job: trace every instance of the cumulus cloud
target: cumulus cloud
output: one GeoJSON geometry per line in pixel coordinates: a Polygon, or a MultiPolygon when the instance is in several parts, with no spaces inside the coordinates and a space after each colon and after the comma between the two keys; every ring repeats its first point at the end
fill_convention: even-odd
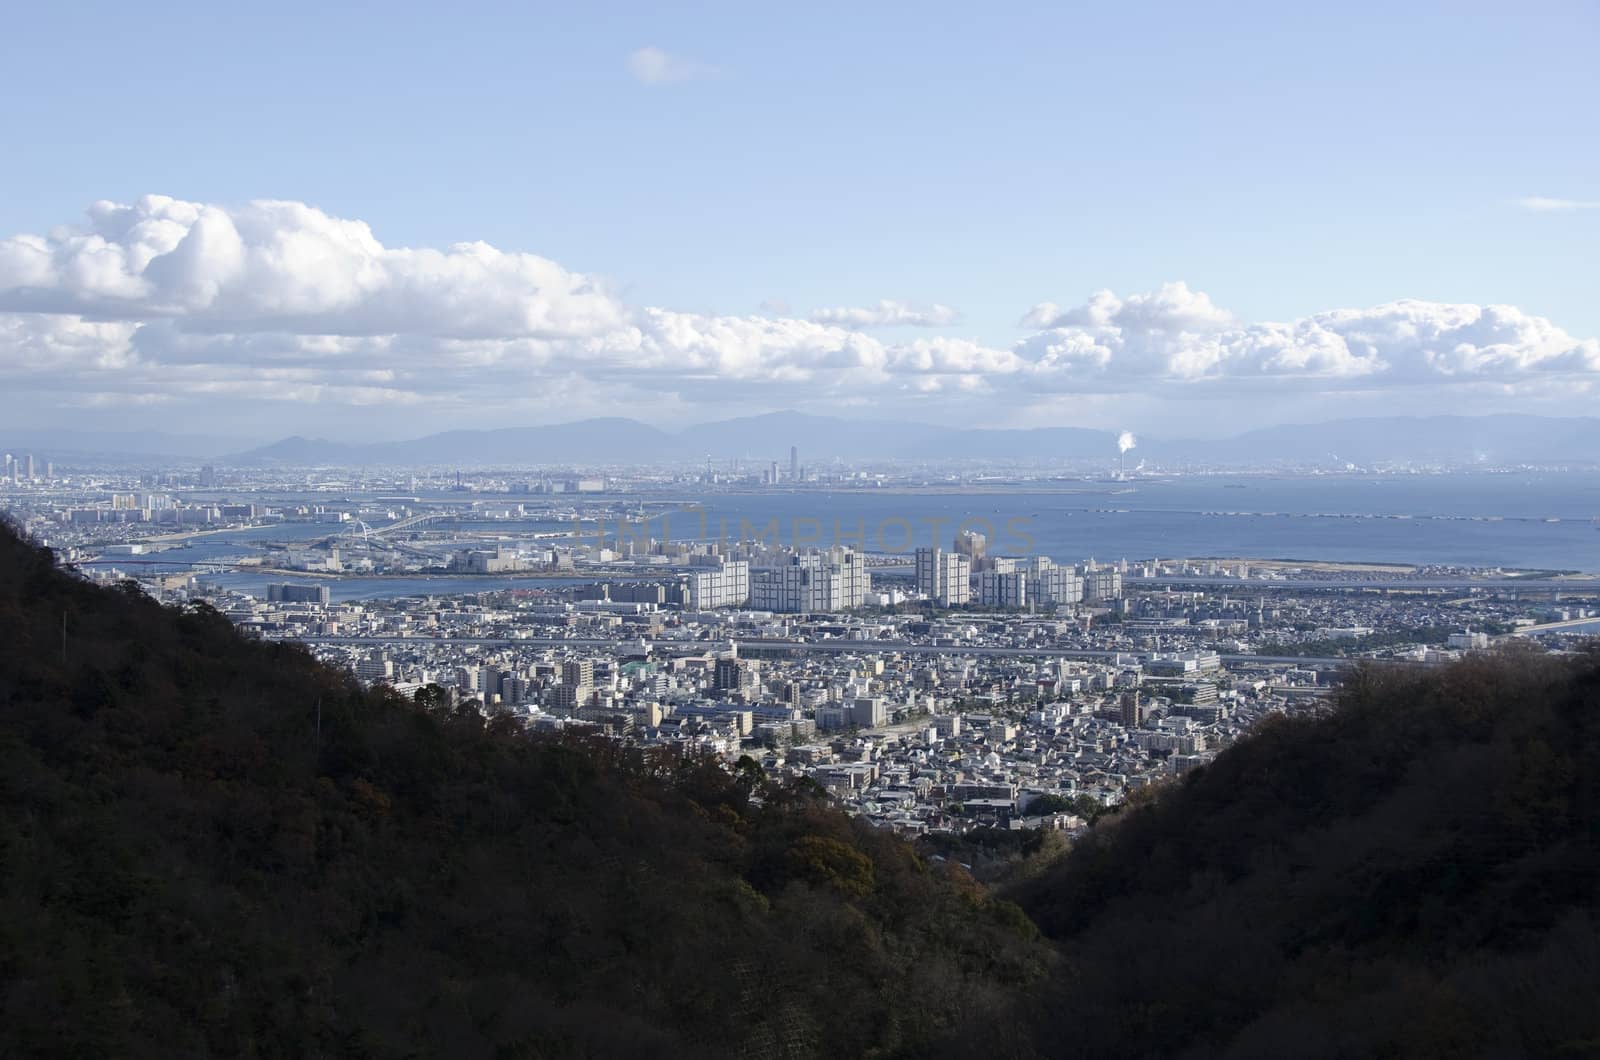
{"type": "Polygon", "coordinates": [[[1316,384],[1356,381],[1398,383],[1486,379],[1517,380],[1539,373],[1600,371],[1600,342],[1575,339],[1549,321],[1507,306],[1398,301],[1366,309],[1335,309],[1284,323],[1243,323],[1182,282],[1166,284],[1156,292],[1120,298],[1108,291],[1097,292],[1083,305],[1065,310],[1047,302],[1033,308],[1022,323],[1038,329],[1014,347],[1037,385],[1097,385],[1198,382],[1215,379],[1273,379],[1287,384],[1300,379],[1316,384]]]}
{"type": "Polygon", "coordinates": [[[936,303],[926,308],[921,308],[904,301],[884,299],[869,307],[835,307],[816,310],[810,318],[813,322],[859,329],[894,326],[939,327],[950,325],[960,321],[960,313],[952,307],[936,303]]]}
{"type": "Polygon", "coordinates": [[[472,242],[434,250],[385,246],[366,225],[292,202],[262,201],[231,208],[151,196],[129,205],[97,202],[80,225],[0,239],[0,389],[16,407],[201,402],[293,402],[344,407],[413,406],[463,418],[490,409],[597,410],[613,400],[673,411],[734,401],[825,409],[863,402],[904,412],[968,413],[991,422],[1102,395],[1187,395],[1241,386],[1270,387],[1279,393],[1451,383],[1498,387],[1508,394],[1576,394],[1600,380],[1600,345],[1510,306],[1398,301],[1363,309],[1336,309],[1282,322],[1247,322],[1180,281],[1143,293],[1095,292],[1078,305],[1038,304],[1022,319],[1028,334],[1004,345],[939,334],[886,343],[867,329],[895,325],[940,326],[958,318],[948,306],[889,301],[795,317],[775,303],[750,316],[726,316],[626,304],[606,282],[539,257],[472,242]]]}
{"type": "Polygon", "coordinates": [[[1182,282],[1164,284],[1158,291],[1145,294],[1133,294],[1122,300],[1106,289],[1094,293],[1084,305],[1065,310],[1049,302],[1038,304],[1023,317],[1023,326],[1038,329],[1053,329],[1069,327],[1117,327],[1175,329],[1197,332],[1208,331],[1226,327],[1234,322],[1232,315],[1216,307],[1205,293],[1192,291],[1182,282]]]}
{"type": "Polygon", "coordinates": [[[457,244],[444,250],[384,247],[363,222],[335,218],[299,202],[257,201],[233,210],[151,195],[129,206],[100,201],[89,208],[87,225],[57,229],[47,237],[24,235],[0,240],[0,311],[67,313],[105,319],[181,318],[191,328],[223,331],[279,328],[297,332],[358,335],[404,332],[450,338],[572,337],[606,332],[622,322],[622,305],[596,281],[535,255],[503,252],[482,242],[457,244]]]}
{"type": "Polygon", "coordinates": [[[716,74],[716,68],[681,57],[654,46],[646,46],[631,52],[628,57],[627,67],[631,75],[641,83],[649,85],[664,85],[692,80],[716,74]]]}
{"type": "Polygon", "coordinates": [[[646,308],[636,314],[632,325],[576,351],[562,350],[562,357],[577,352],[585,363],[600,362],[637,378],[656,378],[673,387],[716,384],[726,380],[752,380],[833,386],[847,378],[873,380],[882,378],[886,350],[880,343],[850,331],[795,319],[752,317],[723,317],[646,308]]]}
{"type": "Polygon", "coordinates": [[[1534,196],[1520,199],[1519,203],[1523,208],[1537,212],[1571,212],[1583,210],[1600,209],[1600,201],[1534,196]]]}
{"type": "Polygon", "coordinates": [[[136,364],[131,340],[138,327],[129,322],[85,320],[79,317],[38,314],[0,314],[0,377],[70,373],[116,372],[136,364]]]}

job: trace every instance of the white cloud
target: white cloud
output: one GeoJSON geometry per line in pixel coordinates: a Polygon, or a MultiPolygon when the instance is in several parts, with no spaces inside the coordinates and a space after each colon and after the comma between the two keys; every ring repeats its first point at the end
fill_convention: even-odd
{"type": "Polygon", "coordinates": [[[1523,208],[1537,212],[1571,212],[1583,210],[1600,209],[1600,201],[1531,196],[1520,199],[1519,203],[1523,208]]]}
{"type": "Polygon", "coordinates": [[[1096,291],[1085,305],[1064,311],[1052,303],[1046,302],[1035,306],[1023,319],[1023,326],[1042,329],[1069,327],[1148,327],[1195,332],[1214,331],[1234,323],[1232,315],[1216,307],[1205,293],[1192,291],[1182,281],[1163,285],[1157,292],[1131,295],[1122,300],[1108,290],[1096,291]]]}
{"type": "Polygon", "coordinates": [[[880,378],[886,350],[874,340],[850,331],[795,319],[754,317],[722,317],[646,308],[635,314],[633,325],[580,348],[562,350],[557,356],[607,365],[638,378],[655,377],[674,387],[714,386],[723,381],[763,381],[813,385],[824,388],[840,385],[846,378],[880,378]]]}
{"type": "Polygon", "coordinates": [[[639,413],[726,405],[832,408],[865,402],[886,410],[1010,422],[1100,395],[1217,396],[1231,389],[1267,388],[1280,397],[1353,387],[1375,392],[1426,383],[1494,387],[1504,395],[1578,395],[1600,380],[1600,345],[1510,306],[1398,301],[1363,309],[1335,309],[1284,322],[1247,322],[1180,281],[1146,293],[1097,292],[1075,307],[1041,302],[1022,321],[1030,333],[1006,346],[940,334],[887,343],[864,329],[905,324],[933,327],[958,319],[954,309],[886,300],[869,307],[826,309],[800,320],[775,304],[751,316],[721,316],[626,304],[604,282],[542,258],[471,242],[440,250],[386,247],[367,226],[298,203],[266,201],[231,208],[151,196],[130,205],[96,203],[84,224],[0,241],[0,408],[32,410],[94,404],[202,403],[226,410],[250,401],[312,403],[343,408],[405,406],[478,423],[486,410],[541,409],[545,419],[631,402],[639,413]]]}
{"type": "Polygon", "coordinates": [[[627,64],[630,74],[641,83],[649,85],[661,85],[677,83],[711,76],[718,72],[716,68],[681,57],[654,46],[646,46],[629,53],[627,64]]]}
{"type": "Polygon", "coordinates": [[[298,332],[359,335],[405,332],[449,338],[571,337],[608,331],[622,321],[622,306],[593,279],[534,255],[502,252],[484,243],[459,243],[445,250],[384,247],[363,222],[338,219],[299,202],[257,201],[233,210],[151,195],[128,206],[99,201],[89,209],[89,225],[54,230],[48,238],[26,235],[0,240],[0,311],[66,313],[112,319],[180,318],[191,328],[223,331],[283,328],[298,332]]]}
{"type": "Polygon", "coordinates": [[[970,340],[946,337],[918,339],[888,348],[887,365],[892,372],[898,375],[966,376],[973,375],[988,377],[1011,375],[1025,370],[1027,364],[1011,351],[994,349],[970,340]]]}
{"type": "Polygon", "coordinates": [[[67,373],[114,372],[128,368],[137,362],[130,341],[138,325],[120,321],[90,321],[74,316],[0,313],[0,379],[67,373]]]}
{"type": "Polygon", "coordinates": [[[810,315],[813,322],[857,329],[892,326],[943,327],[960,321],[960,313],[952,307],[936,303],[926,308],[921,308],[902,301],[883,299],[871,307],[838,307],[819,309],[810,315]]]}
{"type": "Polygon", "coordinates": [[[1336,309],[1284,323],[1243,323],[1182,283],[1165,284],[1159,291],[1121,299],[1107,291],[1095,293],[1085,305],[1064,311],[1047,302],[1032,309],[1023,322],[1041,329],[1015,346],[1036,385],[1108,387],[1144,383],[1167,384],[1229,380],[1270,379],[1285,385],[1325,385],[1358,381],[1369,384],[1482,380],[1515,381],[1550,372],[1600,373],[1600,342],[1575,339],[1546,319],[1527,315],[1514,307],[1399,301],[1366,309],[1336,309]]]}

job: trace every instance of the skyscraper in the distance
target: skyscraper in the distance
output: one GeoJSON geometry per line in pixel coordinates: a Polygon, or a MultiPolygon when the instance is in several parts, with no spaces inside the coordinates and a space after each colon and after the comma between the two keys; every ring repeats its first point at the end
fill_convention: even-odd
{"type": "Polygon", "coordinates": [[[986,568],[987,539],[984,535],[971,530],[963,530],[955,536],[954,551],[967,557],[973,571],[978,571],[986,568]]]}
{"type": "Polygon", "coordinates": [[[797,446],[792,445],[790,451],[790,481],[799,481],[799,471],[798,448],[797,446]]]}

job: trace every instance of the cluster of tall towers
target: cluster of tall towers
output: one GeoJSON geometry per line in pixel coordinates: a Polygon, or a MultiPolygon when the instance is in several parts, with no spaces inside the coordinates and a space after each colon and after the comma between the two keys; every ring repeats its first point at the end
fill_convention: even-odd
{"type": "Polygon", "coordinates": [[[782,474],[779,460],[772,460],[769,468],[765,473],[765,481],[769,484],[776,484],[781,481],[798,482],[802,480],[803,472],[799,462],[798,446],[792,444],[790,448],[787,475],[782,474]]]}
{"type": "MultiPolygon", "coordinates": [[[[5,461],[4,476],[13,485],[20,485],[26,482],[32,482],[37,478],[35,456],[31,452],[23,456],[14,456],[7,452],[4,457],[5,461]]],[[[53,477],[53,473],[46,476],[53,477]]]]}

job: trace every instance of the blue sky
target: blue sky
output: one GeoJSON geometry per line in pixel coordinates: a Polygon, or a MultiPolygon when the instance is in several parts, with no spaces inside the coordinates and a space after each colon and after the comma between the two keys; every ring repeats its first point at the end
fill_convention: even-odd
{"type": "MultiPolygon", "coordinates": [[[[1600,8],[1594,4],[1448,5],[1007,5],[997,13],[965,5],[843,5],[371,5],[360,9],[284,4],[235,13],[216,5],[34,5],[12,12],[0,44],[0,141],[11,146],[0,193],[0,239],[82,223],[88,204],[160,195],[236,209],[258,199],[291,200],[367,224],[385,247],[441,247],[475,239],[602,279],[621,303],[707,317],[806,317],[819,308],[872,306],[882,299],[954,306],[960,319],[930,329],[884,326],[873,340],[891,345],[934,335],[1006,351],[1030,336],[1019,320],[1040,301],[1078,307],[1103,288],[1126,298],[1181,280],[1241,322],[1282,322],[1402,300],[1515,307],[1582,342],[1600,337],[1600,208],[1529,209],[1523,199],[1600,202],[1600,8]],[[659,78],[629,60],[642,47],[661,50],[659,78]]],[[[1213,387],[1190,400],[1168,381],[1122,389],[1085,384],[1081,402],[1041,406],[1032,417],[1057,422],[1067,406],[1109,426],[1108,392],[1136,418],[1209,417],[1228,406],[1213,387]]],[[[653,384],[672,416],[712,419],[723,402],[823,409],[839,399],[820,386],[785,388],[797,369],[697,402],[692,384],[653,384]]],[[[228,398],[118,406],[111,378],[79,376],[77,391],[106,394],[95,415],[136,425],[159,410],[213,429],[228,398]]],[[[1468,406],[1572,412],[1572,386],[1513,387],[1486,376],[1460,393],[1468,406]]],[[[900,411],[1006,422],[1014,394],[979,400],[983,380],[947,404],[884,401],[900,411]]],[[[474,400],[447,376],[452,401],[414,403],[407,421],[452,427],[474,400]]],[[[1322,414],[1321,388],[1303,383],[1274,390],[1277,417],[1322,414]]],[[[376,431],[395,421],[378,401],[345,407],[332,389],[325,404],[376,431]]],[[[568,418],[545,408],[505,405],[489,415],[503,422],[568,418]]],[[[1377,402],[1413,406],[1415,393],[1389,387],[1377,402]]],[[[566,407],[600,412],[605,398],[594,390],[566,407]]],[[[1592,383],[1584,350],[1562,362],[1592,383]]]]}

